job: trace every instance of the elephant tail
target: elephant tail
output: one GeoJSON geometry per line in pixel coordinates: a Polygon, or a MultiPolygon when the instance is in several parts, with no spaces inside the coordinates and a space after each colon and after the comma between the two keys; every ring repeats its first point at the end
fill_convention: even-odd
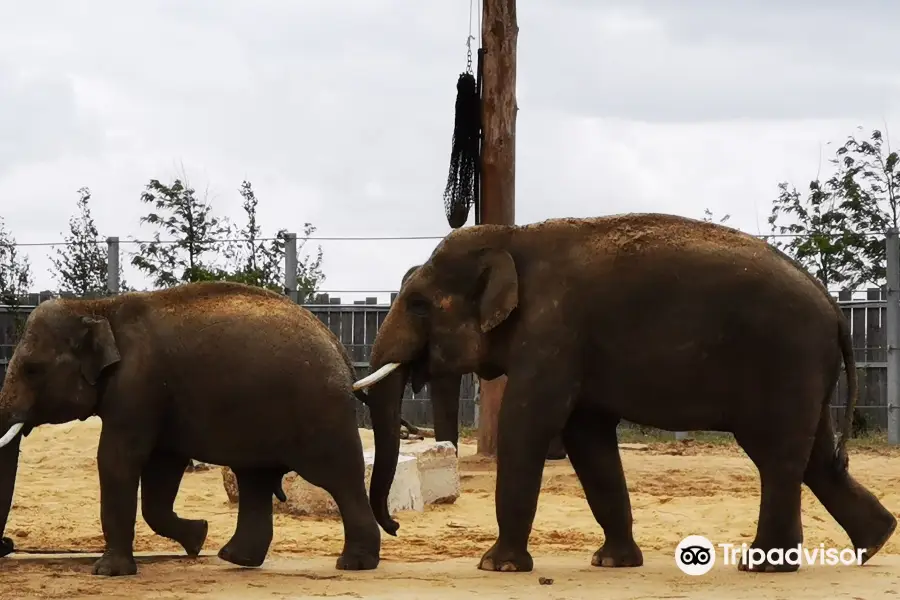
{"type": "Polygon", "coordinates": [[[847,470],[849,463],[849,459],[846,448],[847,442],[851,435],[851,430],[855,408],[858,398],[858,386],[857,371],[853,354],[852,341],[849,325],[843,314],[839,310],[838,315],[838,325],[839,343],[842,355],[847,381],[847,392],[844,416],[834,454],[834,467],[839,474],[847,470]]]}

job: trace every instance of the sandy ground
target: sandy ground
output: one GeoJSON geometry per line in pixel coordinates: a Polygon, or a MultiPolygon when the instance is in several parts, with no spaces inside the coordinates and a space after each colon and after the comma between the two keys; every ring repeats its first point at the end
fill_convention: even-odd
{"type": "MultiPolygon", "coordinates": [[[[375,571],[351,573],[334,570],[334,561],[342,545],[342,524],[335,519],[275,515],[275,537],[267,562],[259,569],[239,569],[214,557],[230,537],[236,524],[236,507],[228,504],[219,469],[186,474],[176,506],[180,515],[210,520],[210,531],[203,557],[188,560],[174,543],[154,535],[139,516],[136,529],[136,552],[172,554],[170,558],[139,558],[139,575],[126,578],[102,578],[89,574],[94,556],[41,556],[19,553],[0,560],[0,598],[293,598],[316,597],[355,598],[661,598],[850,598],[872,600],[900,592],[900,535],[896,535],[870,563],[861,567],[812,565],[790,574],[745,574],[718,562],[711,573],[694,578],[680,572],[672,558],[676,544],[688,534],[701,534],[715,542],[750,543],[755,533],[760,489],[756,469],[738,447],[696,442],[672,443],[621,449],[635,517],[635,536],[646,557],[643,568],[605,569],[590,567],[590,556],[602,542],[602,531],[591,515],[569,461],[548,462],[530,546],[536,565],[532,573],[486,573],[475,569],[480,556],[493,542],[497,533],[493,500],[495,473],[492,462],[474,456],[474,445],[463,444],[461,466],[463,494],[454,505],[427,506],[425,512],[401,512],[396,516],[401,525],[398,537],[383,536],[382,565],[375,571]]],[[[6,531],[21,551],[54,550],[101,551],[103,543],[99,518],[99,493],[95,461],[99,422],[42,427],[24,440],[13,511],[6,531]]],[[[896,513],[900,508],[900,450],[852,450],[850,471],[896,513]]],[[[804,489],[803,516],[806,546],[848,547],[849,539],[808,490],[804,489]]]]}

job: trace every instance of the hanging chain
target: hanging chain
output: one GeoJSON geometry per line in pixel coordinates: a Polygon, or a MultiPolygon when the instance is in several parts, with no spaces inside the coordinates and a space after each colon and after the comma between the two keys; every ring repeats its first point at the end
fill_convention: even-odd
{"type": "Polygon", "coordinates": [[[472,54],[471,43],[474,38],[472,34],[472,20],[474,0],[470,0],[469,28],[468,35],[466,43],[467,49],[467,60],[466,71],[468,74],[472,74],[472,54]]]}

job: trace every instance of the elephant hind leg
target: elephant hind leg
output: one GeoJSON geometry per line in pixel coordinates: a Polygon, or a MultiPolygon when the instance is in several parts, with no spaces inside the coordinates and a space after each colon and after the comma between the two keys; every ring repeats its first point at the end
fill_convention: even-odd
{"type": "Polygon", "coordinates": [[[803,543],[803,535],[801,515],[801,488],[812,447],[815,422],[807,424],[794,419],[777,417],[762,423],[755,423],[753,428],[742,429],[735,432],[736,440],[756,466],[760,474],[761,484],[761,500],[756,535],[750,547],[766,553],[759,564],[750,565],[742,559],[737,567],[742,571],[777,572],[797,571],[799,565],[784,561],[770,563],[767,558],[769,550],[780,549],[786,559],[794,554],[784,555],[788,551],[803,543]]]}
{"type": "Polygon", "coordinates": [[[233,468],[238,488],[238,518],[235,532],[227,544],[220,549],[217,557],[230,563],[245,567],[258,567],[264,562],[273,537],[273,514],[272,491],[280,482],[285,473],[284,469],[241,469],[233,468]]]}
{"type": "Polygon", "coordinates": [[[347,420],[347,426],[338,431],[332,430],[320,440],[309,440],[306,446],[307,450],[297,455],[291,463],[298,475],[310,483],[323,489],[332,496],[340,512],[344,531],[344,545],[335,567],[341,570],[365,570],[374,569],[379,565],[381,540],[379,527],[371,509],[365,487],[365,466],[360,438],[354,422],[347,420]]]}
{"type": "Polygon", "coordinates": [[[879,501],[874,494],[857,482],[847,471],[834,472],[833,432],[829,408],[826,404],[823,409],[816,434],[811,455],[804,476],[804,481],[830,514],[847,533],[858,552],[864,550],[861,562],[865,563],[883,547],[896,528],[897,520],[879,501]]]}
{"type": "Polygon", "coordinates": [[[563,432],[562,439],[574,469],[582,485],[592,513],[604,532],[605,538],[604,544],[593,556],[591,565],[603,567],[634,567],[643,565],[643,556],[633,537],[633,520],[629,496],[617,441],[617,418],[577,409],[569,418],[563,432]]]}
{"type": "Polygon", "coordinates": [[[189,459],[169,454],[157,453],[150,457],[141,474],[141,490],[142,514],[149,527],[157,534],[175,541],[181,545],[189,556],[198,556],[209,532],[207,520],[194,520],[181,518],[174,512],[174,503],[189,459]]]}

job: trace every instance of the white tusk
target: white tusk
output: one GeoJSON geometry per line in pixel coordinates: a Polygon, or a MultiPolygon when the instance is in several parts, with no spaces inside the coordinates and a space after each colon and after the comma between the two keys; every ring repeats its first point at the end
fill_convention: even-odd
{"type": "Polygon", "coordinates": [[[388,363],[383,366],[374,372],[363,378],[353,384],[353,391],[357,391],[368,387],[378,382],[392,372],[402,364],[400,363],[388,363]]]}
{"type": "Polygon", "coordinates": [[[6,433],[0,440],[0,448],[4,447],[12,441],[16,436],[20,432],[24,425],[23,423],[17,423],[12,425],[6,433]]]}

